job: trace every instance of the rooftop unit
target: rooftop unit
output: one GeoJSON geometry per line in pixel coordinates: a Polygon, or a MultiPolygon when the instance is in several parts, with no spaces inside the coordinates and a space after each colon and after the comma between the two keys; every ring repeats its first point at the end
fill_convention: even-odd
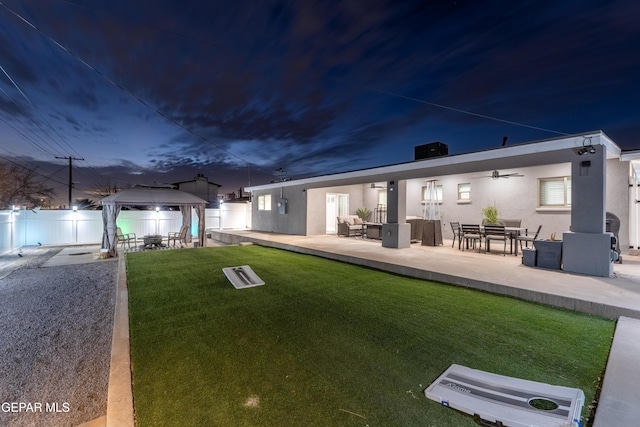
{"type": "Polygon", "coordinates": [[[434,142],[418,146],[415,146],[415,160],[421,160],[448,155],[448,145],[441,142],[434,142]]]}

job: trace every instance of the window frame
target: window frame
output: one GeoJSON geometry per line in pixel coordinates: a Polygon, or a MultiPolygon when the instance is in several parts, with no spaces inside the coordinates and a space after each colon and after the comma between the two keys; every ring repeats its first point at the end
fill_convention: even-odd
{"type": "Polygon", "coordinates": [[[457,203],[460,204],[471,203],[471,185],[470,181],[465,183],[461,183],[457,184],[457,203]],[[468,186],[468,190],[463,190],[462,191],[461,186],[468,186]],[[464,199],[466,198],[460,197],[464,194],[468,194],[468,198],[464,199]]]}
{"type": "Polygon", "coordinates": [[[571,181],[571,176],[559,176],[553,177],[538,178],[537,205],[537,210],[571,210],[572,205],[571,202],[571,192],[572,188],[571,181]],[[543,192],[545,183],[554,183],[562,185],[562,203],[546,203],[545,197],[543,197],[543,192]]]}
{"type": "Polygon", "coordinates": [[[258,195],[258,203],[257,210],[260,211],[271,211],[272,209],[272,199],[271,194],[266,194],[262,195],[258,195]]]}

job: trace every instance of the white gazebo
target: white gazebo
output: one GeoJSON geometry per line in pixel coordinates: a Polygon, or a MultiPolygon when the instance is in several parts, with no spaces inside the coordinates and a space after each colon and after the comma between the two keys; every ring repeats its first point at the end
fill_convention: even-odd
{"type": "Polygon", "coordinates": [[[198,219],[198,237],[201,247],[206,246],[205,229],[205,206],[208,202],[187,192],[165,187],[134,187],[109,196],[102,199],[104,231],[103,235],[102,248],[108,250],[109,256],[113,257],[117,256],[116,220],[122,206],[179,206],[182,216],[182,226],[191,227],[191,207],[195,208],[198,219]]]}

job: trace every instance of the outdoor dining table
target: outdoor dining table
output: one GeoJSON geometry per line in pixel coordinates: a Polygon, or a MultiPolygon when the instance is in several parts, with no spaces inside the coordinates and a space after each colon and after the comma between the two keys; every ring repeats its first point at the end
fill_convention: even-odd
{"type": "MultiPolygon", "coordinates": [[[[510,244],[510,254],[514,253],[513,246],[513,240],[523,232],[526,234],[528,231],[528,227],[514,227],[510,226],[505,228],[505,234],[509,234],[510,244]]],[[[515,251],[515,256],[518,256],[518,246],[516,240],[515,251]]],[[[481,232],[484,236],[484,226],[481,226],[480,229],[481,232]]]]}
{"type": "MultiPolygon", "coordinates": [[[[526,234],[528,232],[528,228],[524,227],[505,227],[505,232],[509,234],[510,238],[510,253],[513,253],[513,240],[523,232],[526,234]]],[[[518,256],[518,246],[517,241],[516,239],[515,252],[515,256],[518,256]]]]}

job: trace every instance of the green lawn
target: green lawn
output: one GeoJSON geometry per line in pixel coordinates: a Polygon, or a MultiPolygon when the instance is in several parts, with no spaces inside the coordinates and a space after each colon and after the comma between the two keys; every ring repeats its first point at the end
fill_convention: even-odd
{"type": "MultiPolygon", "coordinates": [[[[404,277],[311,256],[255,246],[230,246],[127,254],[134,401],[137,426],[475,426],[472,418],[424,398],[423,390],[452,363],[511,376],[583,389],[587,404],[593,400],[604,368],[614,329],[614,322],[475,291],[404,277]],[[226,279],[221,268],[249,264],[267,285],[237,291],[226,279]]],[[[582,416],[590,414],[586,404],[582,416]]]]}

